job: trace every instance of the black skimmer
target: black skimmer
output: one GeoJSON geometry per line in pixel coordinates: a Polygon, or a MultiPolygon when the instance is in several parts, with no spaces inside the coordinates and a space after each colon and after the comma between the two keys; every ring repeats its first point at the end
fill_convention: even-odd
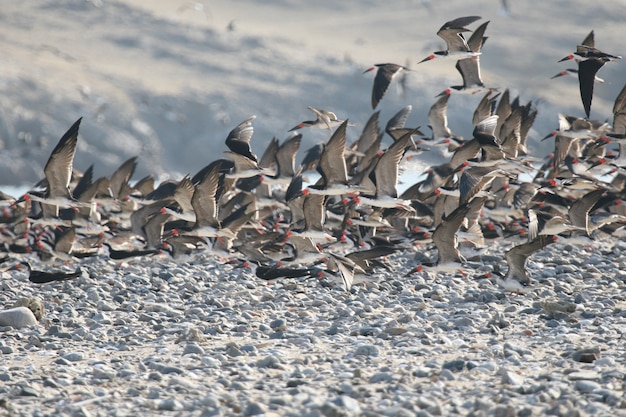
{"type": "MultiPolygon", "coordinates": [[[[295,134],[286,139],[283,143],[278,146],[274,155],[274,159],[276,167],[276,175],[272,177],[266,177],[265,180],[268,184],[279,184],[288,185],[296,172],[296,155],[300,147],[302,139],[302,134],[295,134]]],[[[261,163],[262,168],[266,166],[261,163]]]]}
{"type": "Polygon", "coordinates": [[[103,244],[108,250],[110,259],[119,261],[137,257],[152,255],[159,253],[161,249],[154,248],[148,249],[120,249],[113,246],[108,241],[103,242],[103,244]]]}
{"type": "Polygon", "coordinates": [[[463,85],[451,86],[452,91],[463,93],[475,94],[486,90],[490,91],[494,89],[485,87],[484,83],[481,76],[480,67],[480,55],[486,37],[483,36],[489,21],[487,21],[479,26],[468,41],[469,47],[473,54],[465,59],[459,59],[456,64],[455,67],[462,77],[463,81],[463,85]]]}
{"type": "Polygon", "coordinates": [[[398,198],[397,187],[400,163],[411,142],[411,137],[415,132],[415,130],[407,132],[402,138],[395,141],[378,160],[372,173],[368,178],[372,179],[375,187],[375,198],[371,199],[363,195],[359,198],[361,204],[366,204],[373,207],[394,208],[401,208],[410,212],[414,212],[410,201],[404,200],[398,198]]]}
{"type": "Polygon", "coordinates": [[[626,135],[626,84],[620,92],[617,97],[614,103],[613,110],[613,124],[611,133],[615,135],[626,135]]]}
{"type": "Polygon", "coordinates": [[[476,197],[467,203],[460,205],[448,216],[440,222],[432,235],[432,239],[438,251],[438,256],[437,267],[447,268],[451,266],[455,270],[459,269],[460,264],[464,262],[458,248],[457,233],[469,212],[479,210],[484,204],[486,197],[476,197]]]}
{"type": "Polygon", "coordinates": [[[137,165],[137,157],[132,157],[120,165],[113,173],[110,178],[110,187],[113,198],[119,201],[123,199],[133,192],[133,187],[129,184],[137,165]]]}
{"type": "Polygon", "coordinates": [[[503,159],[505,155],[499,140],[495,134],[497,123],[499,117],[497,115],[493,115],[478,123],[473,130],[473,135],[482,150],[482,160],[487,161],[498,160],[503,159]]]}
{"type": "MultiPolygon", "coordinates": [[[[496,106],[497,100],[500,95],[499,93],[492,96],[493,91],[488,91],[483,97],[479,103],[476,107],[473,114],[472,120],[472,124],[475,126],[482,121],[487,118],[497,113],[496,112],[496,106]]],[[[502,116],[499,115],[499,121],[502,116]]],[[[445,90],[442,94],[446,94],[445,90]]],[[[509,90],[505,90],[505,92],[509,90]]]]}
{"type": "Polygon", "coordinates": [[[131,231],[144,240],[146,249],[154,249],[160,246],[163,228],[163,224],[170,215],[163,212],[163,208],[168,204],[168,200],[160,200],[149,204],[147,204],[133,212],[130,217],[131,225],[131,231]],[[153,217],[157,219],[152,221],[153,217]]]}
{"type": "Polygon", "coordinates": [[[191,201],[191,205],[195,214],[195,222],[191,231],[185,234],[196,236],[209,237],[215,237],[219,236],[228,237],[234,237],[231,231],[223,229],[218,218],[218,192],[220,185],[220,162],[210,164],[210,169],[206,170],[195,187],[191,201]]]}
{"type": "Polygon", "coordinates": [[[454,175],[459,167],[455,167],[449,163],[444,163],[442,164],[429,167],[425,172],[427,175],[426,179],[422,181],[417,190],[421,195],[429,195],[448,182],[449,178],[454,175]]]}
{"type": "Polygon", "coordinates": [[[258,161],[257,156],[251,151],[250,142],[254,132],[252,123],[256,118],[255,114],[249,118],[242,122],[229,132],[225,142],[228,148],[234,153],[242,156],[257,163],[258,161]]]}
{"type": "Polygon", "coordinates": [[[407,105],[395,114],[388,122],[385,128],[385,132],[395,141],[403,137],[407,132],[411,131],[413,135],[418,135],[423,136],[423,133],[419,131],[419,127],[415,128],[409,128],[405,127],[406,122],[412,110],[412,105],[407,105]]]}
{"type": "Polygon", "coordinates": [[[44,217],[48,218],[53,217],[58,217],[59,211],[59,206],[66,207],[75,207],[84,205],[75,200],[72,195],[69,188],[72,177],[73,162],[77,147],[78,135],[79,128],[82,118],[79,118],[68,130],[61,138],[56,146],[53,150],[44,168],[44,173],[46,178],[47,188],[44,197],[41,197],[35,193],[27,193],[24,197],[43,203],[44,217]]]}
{"type": "Polygon", "coordinates": [[[38,284],[44,284],[57,281],[64,281],[80,277],[82,275],[82,271],[80,267],[73,272],[57,271],[50,271],[34,270],[29,262],[24,261],[19,263],[25,266],[29,272],[29,281],[38,284]]]}
{"type": "Polygon", "coordinates": [[[375,66],[369,68],[362,73],[364,73],[372,71],[377,69],[376,75],[374,81],[371,100],[372,108],[375,109],[380,101],[384,96],[387,91],[394,76],[395,76],[403,70],[409,70],[404,66],[392,63],[384,63],[382,64],[375,64],[375,66]]]}
{"type": "Polygon", "coordinates": [[[559,62],[575,59],[578,65],[578,74],[580,95],[587,119],[589,118],[597,72],[605,64],[610,61],[621,59],[621,56],[610,55],[595,48],[595,39],[593,29],[583,41],[580,45],[578,45],[575,52],[559,60],[559,62]]]}
{"type": "Polygon", "coordinates": [[[498,284],[506,291],[518,293],[526,293],[530,292],[529,286],[530,284],[530,278],[527,273],[526,264],[530,256],[537,251],[542,249],[549,244],[555,241],[555,237],[543,235],[539,235],[532,240],[523,243],[513,247],[505,253],[505,258],[508,265],[508,270],[506,276],[502,277],[497,277],[498,284]]]}
{"type": "Polygon", "coordinates": [[[534,237],[535,235],[546,236],[553,236],[560,235],[567,232],[586,232],[585,228],[573,225],[566,215],[557,214],[556,210],[544,211],[529,210],[529,236],[534,237]],[[536,226],[533,224],[536,220],[536,226]]]}
{"type": "Polygon", "coordinates": [[[420,63],[433,60],[439,57],[451,57],[457,59],[469,58],[475,56],[481,52],[479,51],[473,51],[469,46],[463,35],[464,32],[470,32],[470,30],[464,27],[482,18],[479,16],[464,16],[447,22],[438,30],[437,35],[443,39],[447,45],[447,49],[444,51],[437,51],[420,61],[420,63]]]}
{"type": "Polygon", "coordinates": [[[575,52],[559,60],[558,62],[577,59],[576,56],[577,56],[583,59],[595,58],[599,58],[607,61],[611,61],[621,59],[621,56],[617,56],[605,53],[596,48],[595,47],[595,37],[593,29],[577,47],[575,52]]]}
{"type": "Polygon", "coordinates": [[[315,269],[306,267],[301,268],[285,267],[278,264],[268,265],[256,265],[255,263],[246,261],[245,264],[252,269],[257,277],[265,281],[274,281],[280,279],[308,277],[315,276],[315,269]]]}
{"type": "Polygon", "coordinates": [[[597,189],[591,191],[572,203],[568,212],[569,219],[572,225],[583,229],[587,237],[591,237],[591,229],[589,213],[598,202],[605,192],[605,189],[597,189]]]}
{"type": "Polygon", "coordinates": [[[358,191],[358,187],[352,186],[348,184],[348,180],[347,165],[345,157],[346,145],[346,127],[348,122],[344,121],[335,131],[324,147],[319,161],[318,170],[321,176],[319,183],[308,187],[308,192],[312,194],[333,195],[339,195],[352,193],[358,191]]]}
{"type": "Polygon", "coordinates": [[[373,145],[381,134],[379,126],[379,121],[380,111],[374,111],[364,126],[359,137],[359,139],[350,146],[350,151],[360,157],[364,155],[373,145]]]}
{"type": "Polygon", "coordinates": [[[581,98],[587,119],[589,118],[593,96],[594,86],[597,72],[608,61],[603,58],[589,58],[578,62],[578,71],[579,87],[581,98]]]}
{"type": "Polygon", "coordinates": [[[74,246],[76,239],[76,231],[74,227],[62,228],[58,227],[53,229],[49,229],[47,233],[41,234],[37,239],[36,243],[40,256],[46,258],[61,259],[65,261],[70,261],[74,260],[73,256],[74,246]]]}
{"type": "Polygon", "coordinates": [[[224,151],[224,154],[231,158],[234,165],[234,168],[232,172],[225,175],[225,178],[230,179],[244,179],[254,177],[260,175],[268,175],[270,176],[275,175],[275,171],[270,169],[260,167],[256,161],[246,156],[230,151],[224,151]]]}
{"type": "MultiPolygon", "coordinates": [[[[553,79],[565,76],[569,76],[578,79],[578,69],[573,69],[569,68],[558,73],[551,77],[549,78],[553,79]]],[[[595,82],[603,83],[606,81],[596,75],[595,78],[595,82]]]]}
{"type": "Polygon", "coordinates": [[[428,117],[429,125],[432,131],[432,139],[436,141],[448,139],[454,135],[448,126],[447,111],[448,103],[450,96],[450,92],[447,90],[438,95],[438,100],[429,108],[428,117]]]}
{"type": "Polygon", "coordinates": [[[318,109],[310,106],[308,106],[308,109],[315,114],[316,118],[315,120],[304,121],[289,130],[290,131],[306,128],[319,128],[323,129],[326,128],[330,130],[336,127],[344,121],[339,119],[334,112],[322,109],[318,109]]]}
{"type": "Polygon", "coordinates": [[[293,249],[292,256],[280,260],[285,265],[301,264],[306,265],[317,262],[326,257],[326,254],[320,250],[320,246],[314,243],[314,241],[310,237],[302,236],[288,232],[287,235],[289,241],[293,249]]]}
{"type": "Polygon", "coordinates": [[[167,206],[163,208],[163,212],[172,215],[172,217],[189,222],[195,222],[196,218],[192,203],[192,199],[195,191],[195,187],[189,175],[185,175],[177,184],[172,197],[175,202],[176,202],[177,208],[173,209],[167,206]]]}
{"type": "Polygon", "coordinates": [[[328,259],[326,271],[336,280],[341,284],[344,290],[349,292],[355,282],[355,276],[358,274],[362,278],[358,280],[363,281],[363,276],[365,272],[356,262],[344,256],[336,254],[328,253],[328,259]]]}
{"type": "Polygon", "coordinates": [[[378,121],[379,117],[379,112],[377,111],[369,118],[358,140],[350,146],[348,158],[349,164],[349,171],[353,176],[364,174],[367,170],[371,168],[374,160],[379,154],[380,150],[380,145],[383,138],[383,133],[379,129],[378,121]]]}
{"type": "Polygon", "coordinates": [[[307,237],[314,240],[329,241],[334,241],[337,239],[325,231],[324,227],[326,216],[326,210],[324,204],[326,196],[319,194],[309,194],[304,197],[302,209],[303,213],[303,227],[296,226],[291,233],[297,236],[307,237]]]}

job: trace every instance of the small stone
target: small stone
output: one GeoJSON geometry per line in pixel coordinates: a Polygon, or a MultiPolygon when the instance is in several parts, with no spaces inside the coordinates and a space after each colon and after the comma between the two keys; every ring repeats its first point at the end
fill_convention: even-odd
{"type": "Polygon", "coordinates": [[[390,327],[386,329],[386,331],[387,333],[392,336],[397,336],[405,333],[409,330],[407,328],[401,327],[390,327]]]}
{"type": "Polygon", "coordinates": [[[172,411],[179,411],[184,409],[184,407],[182,403],[175,399],[166,399],[159,402],[158,407],[159,410],[172,411]]]}
{"type": "Polygon", "coordinates": [[[14,353],[14,349],[12,347],[8,346],[1,346],[0,348],[0,352],[3,354],[10,354],[14,353]]]}
{"type": "Polygon", "coordinates": [[[183,357],[184,355],[193,354],[204,355],[204,349],[200,347],[197,343],[193,342],[188,342],[183,351],[183,357]]]}
{"type": "Polygon", "coordinates": [[[514,408],[510,406],[496,406],[494,410],[493,411],[493,416],[496,417],[514,417],[516,416],[516,412],[514,408]]]}
{"type": "Polygon", "coordinates": [[[269,325],[272,330],[277,331],[286,331],[287,329],[287,324],[285,320],[283,319],[277,319],[272,321],[269,325]]]}
{"type": "Polygon", "coordinates": [[[288,380],[286,385],[287,385],[288,388],[292,388],[297,387],[301,385],[305,384],[305,381],[300,379],[291,379],[293,380],[288,380]]]}
{"type": "Polygon", "coordinates": [[[456,379],[456,378],[452,372],[448,369],[442,369],[442,370],[439,375],[440,378],[444,380],[452,381],[456,379]]]}
{"type": "Polygon", "coordinates": [[[245,416],[252,416],[263,415],[266,413],[266,409],[264,405],[256,402],[250,402],[246,407],[243,412],[244,417],[245,416]]]}
{"type": "Polygon", "coordinates": [[[587,371],[583,370],[584,371],[579,371],[573,372],[567,375],[568,379],[573,381],[582,380],[599,380],[601,377],[601,375],[595,372],[591,371],[587,371]]]}
{"type": "Polygon", "coordinates": [[[585,393],[589,393],[595,390],[601,389],[601,385],[595,382],[587,380],[577,380],[574,386],[577,391],[585,393]]]}
{"type": "Polygon", "coordinates": [[[44,387],[48,387],[57,389],[60,388],[60,385],[55,382],[52,378],[46,377],[48,378],[44,378],[42,382],[44,387]]]}
{"type": "Polygon", "coordinates": [[[95,367],[93,370],[92,375],[94,379],[103,379],[110,380],[115,379],[116,374],[113,370],[103,367],[95,367]]]}
{"type": "MultiPolygon", "coordinates": [[[[101,300],[97,304],[97,309],[102,312],[103,311],[115,311],[116,307],[106,302],[101,300]]],[[[98,320],[102,318],[95,318],[95,316],[94,315],[94,320],[98,320]]]]}
{"type": "Polygon", "coordinates": [[[63,355],[63,359],[64,359],[70,362],[78,362],[84,360],[84,354],[80,352],[74,352],[63,355]]]}
{"type": "Polygon", "coordinates": [[[258,361],[257,362],[257,366],[260,368],[272,368],[277,369],[281,367],[281,362],[279,358],[275,356],[271,355],[270,355],[263,358],[258,361]]]}
{"type": "Polygon", "coordinates": [[[511,385],[516,386],[521,386],[524,382],[524,377],[512,371],[506,370],[502,370],[502,376],[501,380],[503,384],[511,385]]]}
{"type": "Polygon", "coordinates": [[[347,416],[347,413],[343,412],[338,406],[332,403],[328,402],[325,403],[321,405],[319,411],[326,417],[343,417],[347,416]]]}
{"type": "Polygon", "coordinates": [[[338,406],[342,408],[347,412],[352,415],[357,415],[361,412],[361,408],[359,402],[355,399],[349,396],[345,395],[341,395],[336,398],[333,402],[338,406]]]}
{"type": "Polygon", "coordinates": [[[162,365],[156,369],[162,374],[184,374],[185,370],[179,367],[173,366],[166,366],[162,365]]]}
{"type": "Polygon", "coordinates": [[[5,310],[0,312],[0,326],[4,327],[8,326],[12,327],[16,329],[20,329],[26,327],[35,325],[38,323],[36,318],[32,311],[29,308],[21,306],[23,307],[17,307],[5,310]]]}
{"type": "Polygon", "coordinates": [[[600,355],[600,348],[586,348],[588,349],[583,349],[576,351],[572,355],[572,360],[577,362],[588,363],[592,363],[599,359],[600,355]]]}
{"type": "Polygon", "coordinates": [[[369,383],[392,382],[393,380],[394,375],[390,372],[378,372],[371,376],[369,380],[369,383]]]}
{"type": "Polygon", "coordinates": [[[37,397],[39,396],[39,393],[33,388],[29,386],[21,386],[20,396],[37,397]]]}
{"type": "Polygon", "coordinates": [[[380,352],[379,348],[378,347],[373,345],[364,344],[359,346],[358,346],[354,354],[356,356],[368,356],[372,357],[375,356],[379,356],[380,352]]]}
{"type": "Polygon", "coordinates": [[[442,367],[443,369],[447,369],[453,372],[458,372],[462,371],[465,367],[467,363],[463,360],[455,360],[444,363],[442,367]]]}

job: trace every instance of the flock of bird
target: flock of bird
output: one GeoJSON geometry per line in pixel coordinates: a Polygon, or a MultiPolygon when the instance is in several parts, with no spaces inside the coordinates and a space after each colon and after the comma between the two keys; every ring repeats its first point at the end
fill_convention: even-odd
{"type": "MultiPolygon", "coordinates": [[[[484,85],[479,62],[488,21],[473,31],[465,27],[480,19],[477,15],[447,21],[437,33],[448,45],[420,62],[453,58],[464,84],[446,88],[427,113],[432,135],[405,126],[412,106],[403,108],[380,130],[379,110],[372,114],[355,143],[347,144],[348,120],[341,120],[331,111],[309,107],[316,119],[297,124],[283,144],[274,138],[259,159],[252,149],[254,115],[236,126],[225,140],[227,158],[215,160],[194,175],[156,185],[152,175],[133,182],[137,158],[128,159],[111,176],[93,179],[93,165],[81,174],[73,166],[81,122],[80,118],[61,138],[44,168],[45,178],[18,200],[2,194],[0,240],[3,270],[29,267],[31,281],[40,284],[79,277],[81,269],[66,273],[58,264],[75,264],[90,256],[107,256],[118,261],[134,257],[169,256],[184,261],[209,252],[219,259],[252,268],[260,279],[327,276],[335,278],[347,291],[361,279],[369,279],[376,268],[388,268],[384,257],[412,247],[436,247],[438,255],[432,263],[425,260],[408,271],[407,275],[424,270],[462,272],[469,257],[481,258],[481,252],[494,241],[504,242],[507,269],[501,272],[500,264],[494,265],[494,279],[508,291],[527,292],[531,281],[526,266],[528,257],[561,236],[574,242],[605,238],[620,232],[626,224],[626,86],[614,102],[613,124],[589,119],[596,73],[604,64],[621,58],[595,49],[593,30],[566,60],[575,60],[579,68],[556,75],[577,74],[585,117],[558,115],[559,127],[543,140],[554,139],[554,152],[542,159],[528,157],[526,141],[537,112],[533,105],[484,85]],[[473,138],[456,137],[447,124],[447,106],[452,92],[484,94],[473,115],[473,138]],[[405,160],[431,152],[445,156],[447,162],[429,167],[416,182],[400,194],[396,186],[405,160]],[[295,165],[304,127],[329,130],[329,141],[307,151],[299,167],[295,165]],[[49,270],[33,270],[28,261],[33,256],[53,264],[49,270]],[[381,145],[387,134],[394,142],[384,150],[381,145]],[[317,171],[321,177],[315,182],[309,180],[317,171]]],[[[365,71],[376,71],[371,99],[375,111],[396,75],[407,67],[385,62],[365,71]]]]}

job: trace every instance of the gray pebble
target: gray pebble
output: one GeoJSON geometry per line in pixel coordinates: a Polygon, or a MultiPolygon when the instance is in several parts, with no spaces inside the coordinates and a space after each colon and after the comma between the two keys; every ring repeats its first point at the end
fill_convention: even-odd
{"type": "Polygon", "coordinates": [[[591,363],[599,359],[600,355],[600,349],[596,347],[592,348],[588,348],[575,351],[572,355],[572,360],[578,362],[587,363],[591,363]]]}
{"type": "Polygon", "coordinates": [[[454,361],[445,362],[442,366],[443,369],[447,369],[454,372],[458,372],[462,371],[465,367],[467,363],[463,360],[452,360],[454,361]]]}
{"type": "Polygon", "coordinates": [[[12,327],[16,329],[20,329],[31,326],[35,325],[38,323],[36,318],[32,311],[28,308],[22,306],[0,311],[0,326],[8,326],[12,327]]]}
{"type": "Polygon", "coordinates": [[[589,393],[593,391],[597,390],[601,388],[601,385],[595,382],[587,380],[577,380],[574,386],[577,391],[585,393],[589,393]]]}
{"type": "Polygon", "coordinates": [[[394,374],[390,372],[379,372],[374,374],[370,377],[368,382],[371,383],[392,382],[394,378],[394,374]]]}
{"type": "Polygon", "coordinates": [[[373,345],[363,344],[364,345],[359,345],[356,349],[354,353],[355,356],[379,356],[380,352],[379,348],[377,346],[373,345]]]}
{"type": "Polygon", "coordinates": [[[39,393],[33,388],[25,385],[20,387],[20,391],[19,395],[21,396],[32,397],[38,397],[39,393]]]}
{"type": "Polygon", "coordinates": [[[183,351],[183,355],[193,354],[204,355],[205,352],[203,348],[202,348],[195,342],[188,342],[183,351]]]}
{"type": "Polygon", "coordinates": [[[283,331],[287,330],[287,324],[285,320],[283,319],[277,319],[272,321],[269,325],[272,330],[277,331],[283,331]]]}
{"type": "Polygon", "coordinates": [[[113,370],[105,367],[94,367],[92,374],[93,378],[96,379],[100,379],[111,380],[115,379],[117,373],[113,370]]]}
{"type": "Polygon", "coordinates": [[[179,401],[175,399],[166,399],[159,402],[158,407],[159,410],[172,411],[179,411],[184,409],[184,408],[183,404],[179,401]]]}
{"type": "Polygon", "coordinates": [[[358,401],[350,396],[345,395],[341,395],[333,401],[337,406],[344,408],[343,409],[347,412],[353,415],[356,415],[361,412],[361,407],[358,401]]]}
{"type": "Polygon", "coordinates": [[[84,360],[84,354],[80,352],[72,352],[67,354],[63,355],[63,359],[64,359],[70,362],[76,362],[84,360]]]}
{"type": "Polygon", "coordinates": [[[525,381],[524,377],[520,375],[513,371],[507,370],[502,370],[501,373],[502,376],[501,381],[504,384],[516,386],[521,386],[525,381]]]}
{"type": "Polygon", "coordinates": [[[448,369],[442,369],[442,370],[439,375],[440,378],[444,380],[452,381],[456,379],[455,375],[448,369]]]}
{"type": "Polygon", "coordinates": [[[599,380],[602,376],[596,372],[583,370],[584,371],[578,371],[568,374],[568,379],[573,381],[582,380],[599,380]]]}
{"type": "Polygon", "coordinates": [[[281,362],[279,358],[275,356],[271,355],[270,355],[257,361],[257,367],[262,368],[272,368],[277,369],[281,367],[281,362]]]}
{"type": "Polygon", "coordinates": [[[244,417],[245,416],[253,416],[264,415],[266,412],[266,408],[263,404],[256,402],[249,402],[243,412],[244,417]]]}

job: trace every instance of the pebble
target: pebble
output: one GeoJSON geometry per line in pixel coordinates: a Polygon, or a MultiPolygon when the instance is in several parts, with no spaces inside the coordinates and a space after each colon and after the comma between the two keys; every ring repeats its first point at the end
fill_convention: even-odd
{"type": "Polygon", "coordinates": [[[601,388],[601,385],[593,381],[585,380],[576,380],[574,386],[576,390],[585,393],[589,393],[593,391],[597,390],[601,388]]]}
{"type": "Polygon", "coordinates": [[[183,404],[179,401],[175,399],[166,399],[159,402],[157,407],[159,410],[170,411],[179,411],[184,409],[184,408],[183,404]]]}
{"type": "Polygon", "coordinates": [[[196,354],[200,355],[204,355],[205,351],[195,342],[190,342],[188,343],[187,343],[183,351],[183,355],[196,354]]]}
{"type": "Polygon", "coordinates": [[[261,403],[255,402],[249,402],[243,412],[244,417],[245,416],[256,416],[265,415],[266,411],[266,407],[261,403]]]}
{"type": "Polygon", "coordinates": [[[600,358],[600,349],[596,347],[592,348],[588,348],[575,351],[572,355],[572,360],[577,362],[588,363],[592,363],[600,358]]]}
{"type": "Polygon", "coordinates": [[[501,376],[501,381],[503,384],[516,386],[520,386],[524,384],[525,380],[526,379],[522,376],[513,371],[507,370],[502,370],[501,372],[502,378],[501,376]]]}
{"type": "Polygon", "coordinates": [[[356,349],[354,353],[355,356],[379,356],[380,354],[380,350],[377,346],[365,344],[361,345],[359,345],[356,349]]]}
{"type": "Polygon", "coordinates": [[[574,381],[581,380],[599,380],[601,377],[601,375],[595,372],[591,371],[576,371],[578,372],[573,372],[569,374],[568,374],[567,378],[570,380],[574,381]]]}
{"type": "Polygon", "coordinates": [[[27,327],[36,325],[38,322],[34,314],[29,308],[21,306],[22,307],[16,307],[0,311],[0,326],[8,326],[12,327],[16,329],[21,329],[27,327]]]}
{"type": "Polygon", "coordinates": [[[63,359],[64,359],[70,362],[78,362],[84,360],[84,354],[80,352],[74,352],[63,355],[63,359]]]}

